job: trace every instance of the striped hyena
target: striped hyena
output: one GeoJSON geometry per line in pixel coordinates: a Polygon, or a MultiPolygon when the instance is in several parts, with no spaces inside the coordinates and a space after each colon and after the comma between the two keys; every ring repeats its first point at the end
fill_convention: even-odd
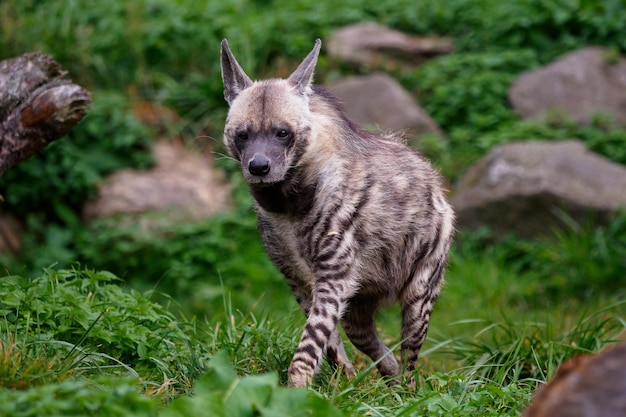
{"type": "Polygon", "coordinates": [[[425,158],[392,137],[382,137],[366,132],[345,117],[336,99],[327,91],[311,84],[321,44],[318,39],[310,53],[288,79],[272,79],[254,82],[243,72],[224,39],[222,43],[221,60],[225,99],[230,106],[223,137],[230,154],[239,162],[255,203],[259,228],[268,255],[284,275],[307,319],[300,342],[288,370],[289,386],[309,386],[323,355],[334,365],[342,366],[347,375],[354,375],[354,367],[346,355],[337,327],[339,322],[352,343],[376,362],[382,375],[393,376],[400,372],[397,361],[377,335],[373,316],[380,306],[399,300],[402,308],[402,334],[401,357],[405,371],[412,372],[427,331],[433,304],[440,292],[453,230],[454,214],[444,194],[441,178],[425,158]]]}

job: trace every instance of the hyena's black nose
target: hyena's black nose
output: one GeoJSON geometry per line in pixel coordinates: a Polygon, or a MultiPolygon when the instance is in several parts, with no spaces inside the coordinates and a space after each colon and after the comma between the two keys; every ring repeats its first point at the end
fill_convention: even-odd
{"type": "Polygon", "coordinates": [[[263,176],[269,173],[270,169],[270,161],[264,155],[255,154],[249,162],[248,167],[249,171],[252,175],[259,176],[263,176]]]}

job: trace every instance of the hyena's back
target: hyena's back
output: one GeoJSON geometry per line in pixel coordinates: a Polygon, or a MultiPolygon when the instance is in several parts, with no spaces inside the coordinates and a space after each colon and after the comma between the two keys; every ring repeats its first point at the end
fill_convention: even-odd
{"type": "Polygon", "coordinates": [[[245,76],[227,48],[223,50],[223,68],[226,96],[231,106],[225,130],[225,141],[233,156],[240,161],[256,203],[260,229],[269,255],[285,276],[307,318],[305,329],[289,369],[290,384],[296,386],[309,385],[324,353],[333,364],[341,365],[350,374],[354,372],[337,331],[340,322],[351,341],[374,360],[381,360],[378,367],[383,375],[396,375],[399,370],[395,359],[377,335],[373,317],[379,306],[398,300],[402,307],[402,356],[406,371],[412,371],[427,330],[432,306],[440,291],[453,228],[453,213],[443,194],[440,178],[424,158],[401,143],[364,132],[346,119],[333,98],[323,90],[310,88],[310,80],[319,45],[288,80],[271,80],[253,83],[245,76]]]}

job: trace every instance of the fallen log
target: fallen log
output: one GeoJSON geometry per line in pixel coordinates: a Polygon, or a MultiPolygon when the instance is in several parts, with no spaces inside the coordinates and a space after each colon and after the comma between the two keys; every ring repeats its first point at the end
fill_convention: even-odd
{"type": "Polygon", "coordinates": [[[67,72],[62,69],[60,65],[49,56],[39,53],[28,53],[21,56],[5,60],[0,62],[0,176],[10,168],[35,154],[53,141],[63,136],[82,119],[91,103],[91,94],[81,86],[74,84],[66,78],[67,72]]]}

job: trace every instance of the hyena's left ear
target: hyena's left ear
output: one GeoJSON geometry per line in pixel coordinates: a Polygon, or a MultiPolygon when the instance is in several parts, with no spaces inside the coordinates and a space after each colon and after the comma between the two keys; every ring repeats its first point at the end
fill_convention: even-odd
{"type": "Polygon", "coordinates": [[[245,73],[231,52],[229,48],[227,40],[223,38],[221,45],[221,68],[224,87],[224,96],[229,105],[231,105],[233,101],[241,91],[251,86],[253,82],[245,73]]]}
{"type": "Polygon", "coordinates": [[[303,61],[299,66],[290,76],[288,80],[300,94],[306,94],[308,93],[313,80],[313,74],[318,58],[321,46],[321,41],[318,37],[315,42],[314,48],[303,61]]]}

